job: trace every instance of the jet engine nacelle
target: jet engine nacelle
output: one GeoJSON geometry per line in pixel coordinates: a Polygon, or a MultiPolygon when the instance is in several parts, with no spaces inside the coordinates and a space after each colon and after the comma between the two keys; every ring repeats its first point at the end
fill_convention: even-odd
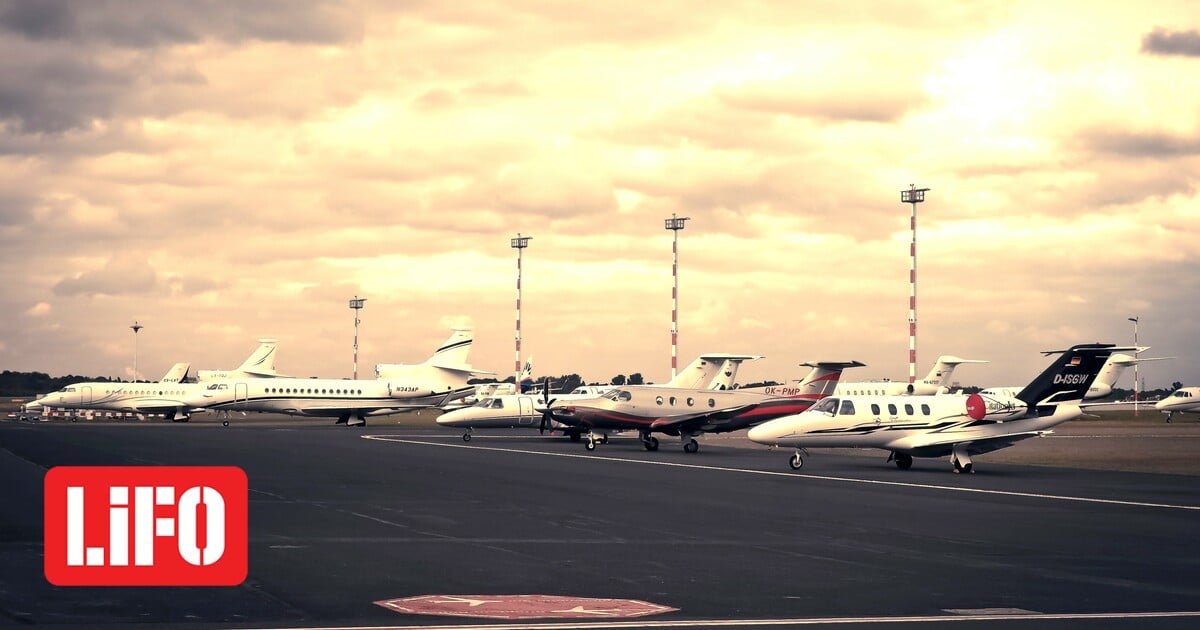
{"type": "Polygon", "coordinates": [[[975,420],[985,420],[999,422],[1024,416],[1028,410],[1025,402],[1015,397],[1011,397],[981,394],[976,393],[967,397],[966,404],[967,416],[975,420]]]}

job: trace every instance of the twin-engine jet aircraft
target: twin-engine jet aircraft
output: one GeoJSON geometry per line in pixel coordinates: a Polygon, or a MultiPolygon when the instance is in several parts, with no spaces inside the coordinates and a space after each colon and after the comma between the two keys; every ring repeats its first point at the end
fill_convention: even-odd
{"type": "MultiPolygon", "coordinates": [[[[1092,400],[1101,399],[1112,394],[1114,386],[1124,372],[1130,367],[1136,364],[1151,361],[1167,360],[1175,357],[1138,358],[1135,354],[1148,350],[1150,347],[1136,347],[1132,348],[1134,355],[1126,354],[1118,352],[1111,355],[1088,390],[1084,400],[1092,400]]],[[[992,387],[982,390],[980,394],[987,395],[1014,396],[1023,388],[1017,387],[992,387]]]]}
{"type": "Polygon", "coordinates": [[[1186,387],[1178,390],[1155,404],[1155,408],[1167,415],[1167,422],[1171,423],[1174,413],[1195,413],[1200,414],[1200,387],[1186,387]]]}
{"type": "MultiPolygon", "coordinates": [[[[188,402],[202,394],[205,385],[185,382],[191,364],[179,363],[172,367],[162,379],[155,383],[89,382],[73,384],[29,404],[26,408],[62,408],[157,414],[162,414],[172,421],[187,421],[196,406],[188,402]]],[[[198,371],[202,375],[224,374],[250,379],[266,378],[275,374],[274,364],[275,340],[260,340],[260,345],[238,368],[228,371],[198,371]]]]}
{"type": "Polygon", "coordinates": [[[793,447],[797,449],[789,462],[792,470],[803,467],[803,449],[823,447],[844,448],[876,448],[890,451],[889,459],[900,469],[910,469],[914,457],[950,457],[955,472],[973,472],[972,456],[1007,447],[1021,440],[1046,434],[1051,427],[1082,415],[1080,404],[1108,358],[1117,348],[1110,344],[1076,345],[1065,351],[1041,374],[1013,397],[977,394],[966,396],[835,396],[824,399],[803,413],[766,422],[750,430],[747,437],[762,444],[793,447]]]}
{"type": "Polygon", "coordinates": [[[281,413],[300,416],[337,418],[337,424],[365,425],[367,416],[392,414],[414,409],[438,406],[473,393],[476,389],[465,381],[473,375],[482,373],[468,364],[467,359],[473,339],[472,329],[454,329],[451,336],[425,362],[418,364],[379,364],[375,370],[379,378],[371,380],[280,378],[220,380],[207,385],[202,393],[190,401],[193,405],[225,413],[224,425],[228,426],[228,413],[233,411],[281,413]]]}
{"type": "Polygon", "coordinates": [[[827,394],[826,388],[840,376],[842,370],[859,362],[832,362],[827,363],[806,363],[814,369],[795,389],[795,394],[787,396],[769,395],[761,391],[648,386],[625,386],[616,388],[601,397],[589,400],[575,401],[567,405],[550,405],[547,411],[549,419],[587,433],[586,450],[595,450],[597,443],[607,443],[608,432],[637,431],[645,450],[657,450],[660,442],[651,433],[661,433],[680,437],[685,453],[696,453],[700,445],[695,438],[703,433],[714,433],[740,430],[777,417],[799,413],[827,394]]]}
{"type": "Polygon", "coordinates": [[[958,365],[970,363],[988,363],[983,360],[964,359],[950,355],[941,355],[927,376],[910,384],[906,382],[895,381],[843,382],[838,384],[835,395],[933,395],[948,392],[954,370],[958,365]]]}

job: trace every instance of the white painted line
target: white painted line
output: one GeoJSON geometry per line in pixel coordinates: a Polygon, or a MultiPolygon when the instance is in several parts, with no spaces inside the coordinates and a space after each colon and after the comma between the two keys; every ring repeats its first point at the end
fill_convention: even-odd
{"type": "Polygon", "coordinates": [[[543,456],[585,459],[606,462],[631,463],[636,464],[771,476],[888,486],[1019,497],[1098,504],[1200,511],[1200,506],[1142,502],[1010,491],[921,484],[916,483],[829,476],[714,466],[577,454],[547,452],[518,449],[420,441],[398,436],[363,435],[363,439],[447,448],[482,450],[543,456]]]}
{"type": "Polygon", "coordinates": [[[1058,614],[942,615],[890,617],[838,617],[816,618],[630,621],[602,621],[531,623],[421,625],[397,626],[314,626],[273,629],[278,630],[361,630],[484,630],[575,630],[598,629],[607,630],[641,628],[708,628],[754,626],[859,625],[987,621],[1039,621],[1120,620],[1189,618],[1200,618],[1200,611],[1167,611],[1159,612],[1066,613],[1058,614]]]}

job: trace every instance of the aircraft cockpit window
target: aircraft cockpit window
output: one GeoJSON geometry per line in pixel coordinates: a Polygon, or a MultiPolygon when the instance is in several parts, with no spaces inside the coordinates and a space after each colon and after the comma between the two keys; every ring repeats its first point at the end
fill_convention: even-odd
{"type": "Polygon", "coordinates": [[[814,410],[831,415],[835,415],[837,411],[840,401],[835,398],[826,398],[817,403],[813,408],[814,410]]]}
{"type": "Polygon", "coordinates": [[[499,398],[494,398],[492,404],[492,408],[496,409],[500,409],[504,407],[503,400],[499,398]]]}
{"type": "Polygon", "coordinates": [[[601,396],[604,398],[615,401],[618,399],[619,390],[613,390],[601,396]]]}
{"type": "Polygon", "coordinates": [[[62,390],[67,393],[71,393],[76,391],[76,388],[72,387],[69,387],[62,390]]]}
{"type": "Polygon", "coordinates": [[[472,406],[482,408],[488,408],[490,405],[490,398],[485,398],[478,401],[472,406]]]}
{"type": "Polygon", "coordinates": [[[621,390],[618,395],[617,400],[623,402],[630,401],[632,396],[630,392],[621,390]]]}
{"type": "Polygon", "coordinates": [[[839,411],[839,415],[855,415],[855,407],[852,401],[847,399],[841,402],[841,406],[839,411]]]}

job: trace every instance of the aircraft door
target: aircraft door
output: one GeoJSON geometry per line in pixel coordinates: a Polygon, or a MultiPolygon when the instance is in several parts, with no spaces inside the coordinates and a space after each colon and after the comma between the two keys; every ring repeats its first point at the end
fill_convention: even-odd
{"type": "Polygon", "coordinates": [[[235,405],[239,403],[244,405],[247,401],[248,397],[248,383],[235,383],[234,398],[235,405]]]}
{"type": "Polygon", "coordinates": [[[533,408],[532,399],[527,396],[518,396],[518,407],[519,423],[523,425],[533,423],[533,408]]]}
{"type": "Polygon", "coordinates": [[[81,388],[81,400],[82,404],[89,405],[92,403],[92,388],[89,386],[85,386],[81,388]]]}

